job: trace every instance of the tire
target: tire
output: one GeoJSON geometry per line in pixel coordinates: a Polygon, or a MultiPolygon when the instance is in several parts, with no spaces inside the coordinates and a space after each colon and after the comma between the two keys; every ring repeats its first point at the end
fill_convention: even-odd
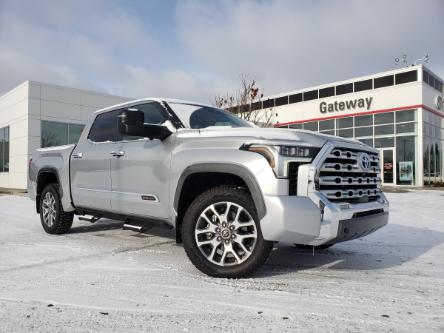
{"type": "Polygon", "coordinates": [[[192,263],[202,272],[210,276],[225,278],[243,278],[253,275],[257,269],[266,262],[274,243],[263,239],[259,221],[254,203],[249,193],[240,188],[232,186],[220,186],[208,190],[197,197],[188,208],[183,219],[182,230],[183,244],[187,255],[192,263]]]}
{"type": "Polygon", "coordinates": [[[312,250],[314,246],[314,250],[316,251],[320,251],[325,250],[331,247],[336,244],[332,243],[334,244],[325,244],[316,246],[308,245],[295,244],[296,247],[302,249],[312,250]]]}
{"type": "Polygon", "coordinates": [[[66,212],[63,210],[57,185],[53,184],[48,184],[44,189],[41,196],[39,206],[40,204],[40,217],[43,228],[48,234],[63,234],[68,232],[71,228],[73,222],[74,212],[66,212]]]}

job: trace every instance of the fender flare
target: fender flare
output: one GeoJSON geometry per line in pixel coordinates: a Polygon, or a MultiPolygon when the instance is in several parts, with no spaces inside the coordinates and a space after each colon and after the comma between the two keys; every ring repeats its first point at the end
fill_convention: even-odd
{"type": "Polygon", "coordinates": [[[60,178],[57,169],[48,167],[41,168],[38,172],[36,179],[36,209],[39,214],[39,201],[40,194],[37,193],[37,190],[40,177],[43,173],[50,173],[54,174],[56,178],[59,185],[59,194],[61,199],[63,196],[63,189],[60,182],[60,178]]]}
{"type": "Polygon", "coordinates": [[[223,163],[200,163],[188,166],[182,173],[179,179],[176,187],[173,205],[175,212],[178,212],[179,200],[185,180],[192,174],[205,172],[210,173],[222,173],[231,174],[240,177],[246,184],[252,196],[258,215],[259,219],[262,219],[266,214],[266,208],[264,199],[260,188],[255,177],[250,170],[243,166],[237,164],[223,163]]]}

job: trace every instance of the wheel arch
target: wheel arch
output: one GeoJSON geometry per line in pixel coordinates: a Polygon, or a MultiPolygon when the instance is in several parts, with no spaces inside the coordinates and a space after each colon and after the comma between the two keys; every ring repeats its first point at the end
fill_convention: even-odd
{"type": "MultiPolygon", "coordinates": [[[[36,196],[36,209],[37,213],[40,213],[40,198],[42,193],[44,189],[48,184],[55,183],[60,185],[60,180],[59,175],[57,170],[53,168],[46,167],[39,170],[37,177],[36,196]]],[[[61,198],[63,195],[63,190],[61,186],[59,186],[59,192],[61,198]]]]}
{"type": "Polygon", "coordinates": [[[218,185],[243,185],[250,193],[256,208],[259,219],[262,219],[266,213],[266,208],[262,193],[256,179],[250,170],[243,166],[235,164],[221,163],[201,163],[188,166],[182,173],[178,180],[174,195],[173,206],[176,216],[175,227],[176,225],[176,242],[181,243],[181,224],[185,208],[196,196],[187,199],[189,201],[184,201],[184,194],[190,186],[190,181],[199,176],[206,175],[210,175],[211,183],[202,188],[208,189],[216,184],[218,185]],[[228,181],[228,184],[218,183],[221,179],[228,181]],[[230,184],[229,182],[234,182],[230,184]]]}

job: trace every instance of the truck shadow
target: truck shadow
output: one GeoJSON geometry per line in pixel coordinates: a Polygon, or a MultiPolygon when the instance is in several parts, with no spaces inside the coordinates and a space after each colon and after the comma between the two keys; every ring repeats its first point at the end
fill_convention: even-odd
{"type": "MultiPolygon", "coordinates": [[[[273,250],[267,263],[258,273],[258,277],[264,277],[317,268],[328,270],[373,270],[389,268],[400,266],[423,255],[435,247],[444,243],[444,233],[438,231],[395,224],[390,224],[377,232],[364,238],[337,244],[328,249],[315,251],[288,246],[279,246],[273,250]]],[[[424,264],[434,264],[426,262],[424,264]]]]}

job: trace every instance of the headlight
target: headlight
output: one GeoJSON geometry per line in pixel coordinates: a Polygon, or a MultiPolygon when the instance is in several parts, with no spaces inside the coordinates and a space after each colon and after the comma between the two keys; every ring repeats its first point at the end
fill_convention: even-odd
{"type": "Polygon", "coordinates": [[[311,162],[320,150],[320,148],[301,146],[279,145],[248,144],[241,146],[240,150],[244,150],[257,153],[263,156],[267,161],[277,177],[280,178],[287,178],[288,174],[288,164],[292,162],[296,162],[300,164],[306,164],[311,162]]]}

